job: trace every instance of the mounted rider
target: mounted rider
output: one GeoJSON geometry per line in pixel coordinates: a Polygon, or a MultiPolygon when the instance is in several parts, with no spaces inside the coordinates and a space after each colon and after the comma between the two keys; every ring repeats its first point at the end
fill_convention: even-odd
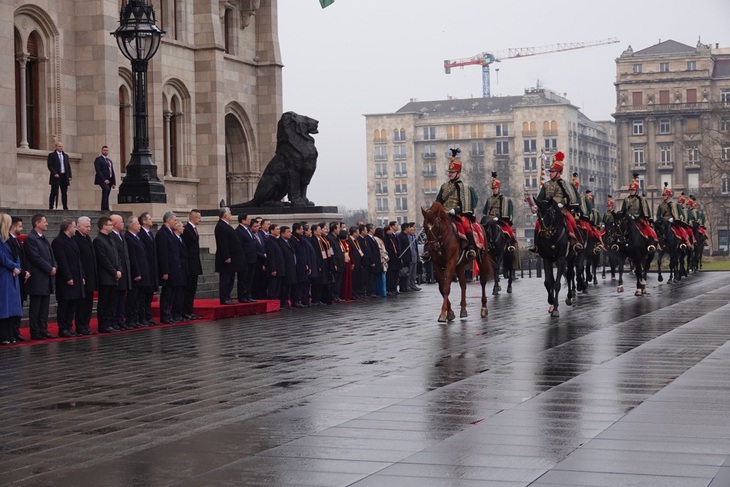
{"type": "Polygon", "coordinates": [[[614,215],[615,201],[610,193],[607,197],[607,201],[606,205],[607,207],[606,212],[603,216],[602,225],[604,228],[607,227],[614,222],[614,215]]]}
{"type": "Polygon", "coordinates": [[[707,239],[706,228],[706,216],[703,210],[699,204],[698,200],[696,197],[694,200],[693,209],[698,226],[698,232],[705,236],[705,246],[709,246],[707,239]]]}
{"type": "Polygon", "coordinates": [[[686,207],[687,200],[684,192],[681,192],[679,197],[677,206],[680,214],[680,218],[681,226],[686,229],[686,231],[690,238],[690,242],[693,247],[694,245],[694,235],[692,227],[692,223],[688,214],[686,207]]]}
{"type": "Polygon", "coordinates": [[[476,246],[470,223],[474,220],[474,208],[477,204],[477,196],[474,190],[460,179],[462,167],[461,162],[456,158],[461,152],[460,148],[452,149],[448,170],[449,180],[441,186],[435,201],[441,203],[456,224],[458,232],[466,237],[468,243],[465,256],[466,260],[473,260],[476,256],[476,246]]]}
{"type": "Polygon", "coordinates": [[[515,236],[512,228],[513,222],[513,203],[511,199],[501,194],[501,183],[497,178],[497,173],[492,171],[492,180],[491,184],[492,194],[487,200],[483,210],[485,217],[495,222],[508,237],[510,242],[508,248],[509,251],[514,251],[517,245],[515,236]]]}
{"type": "MultiPolygon", "coordinates": [[[[552,163],[548,170],[550,179],[544,183],[536,199],[536,203],[544,203],[553,200],[558,204],[565,222],[570,241],[571,247],[577,245],[576,229],[577,225],[570,209],[576,209],[580,204],[580,199],[575,187],[569,184],[561,178],[564,167],[564,153],[557,151],[553,158],[552,163]]],[[[539,218],[535,225],[535,236],[541,231],[539,218]]],[[[529,249],[534,252],[537,252],[536,245],[529,249]]],[[[533,213],[537,211],[537,206],[533,205],[532,208],[533,213]]]]}
{"type": "Polygon", "coordinates": [[[648,202],[644,197],[638,194],[639,185],[638,178],[638,173],[633,173],[634,178],[629,185],[629,195],[623,201],[621,213],[631,216],[637,223],[641,234],[650,241],[650,245],[657,246],[658,238],[650,223],[652,215],[648,202]]]}
{"type": "Polygon", "coordinates": [[[658,206],[656,214],[656,220],[662,219],[670,223],[671,227],[678,239],[682,240],[687,246],[691,245],[690,236],[686,227],[682,219],[683,215],[682,208],[672,201],[671,202],[672,192],[668,186],[668,182],[665,182],[663,191],[662,192],[663,202],[658,206]]]}
{"type": "Polygon", "coordinates": [[[602,233],[592,225],[592,219],[595,220],[598,218],[594,213],[594,209],[592,197],[591,195],[589,199],[590,190],[587,190],[585,196],[578,191],[579,187],[578,173],[574,172],[572,175],[571,183],[576,190],[579,200],[579,206],[574,210],[578,218],[578,225],[585,230],[587,236],[591,236],[598,242],[600,246],[604,246],[602,239],[602,233]]]}

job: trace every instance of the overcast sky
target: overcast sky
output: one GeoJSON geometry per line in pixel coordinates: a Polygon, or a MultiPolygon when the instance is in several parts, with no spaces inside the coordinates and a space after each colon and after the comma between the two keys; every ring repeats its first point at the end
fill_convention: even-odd
{"type": "Polygon", "coordinates": [[[481,52],[595,40],[617,37],[620,43],[492,63],[492,96],[522,95],[524,89],[539,84],[566,96],[592,120],[610,120],[615,106],[615,59],[630,45],[636,51],[669,39],[695,47],[698,40],[730,48],[730,0],[614,0],[610,1],[574,0],[497,2],[488,0],[336,0],[334,4],[322,10],[317,0],[278,0],[279,36],[283,62],[283,108],[318,119],[320,134],[315,136],[319,154],[317,171],[309,188],[309,198],[319,205],[335,205],[352,209],[367,208],[365,114],[394,112],[414,98],[418,101],[481,97],[481,67],[469,66],[444,74],[443,60],[471,57],[481,52]]]}

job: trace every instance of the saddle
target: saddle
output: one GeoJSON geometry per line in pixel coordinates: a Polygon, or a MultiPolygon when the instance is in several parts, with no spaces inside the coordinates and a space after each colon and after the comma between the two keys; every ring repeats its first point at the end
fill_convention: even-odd
{"type": "MultiPolygon", "coordinates": [[[[482,226],[475,222],[469,222],[475,242],[475,245],[480,249],[484,249],[486,240],[484,235],[482,226]]],[[[469,242],[463,229],[463,222],[456,220],[454,222],[456,226],[458,238],[465,242],[469,242]]]]}

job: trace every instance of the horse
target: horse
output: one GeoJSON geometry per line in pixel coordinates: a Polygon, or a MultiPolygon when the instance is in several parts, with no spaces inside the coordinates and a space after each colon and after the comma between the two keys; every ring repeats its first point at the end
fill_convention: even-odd
{"type": "Polygon", "coordinates": [[[634,296],[641,296],[647,294],[646,285],[646,280],[648,271],[656,251],[656,245],[648,241],[641,233],[638,226],[639,223],[630,215],[623,212],[618,212],[613,215],[617,226],[617,234],[619,250],[624,257],[628,258],[630,262],[633,266],[633,270],[637,280],[637,288],[634,296]]]}
{"type": "MultiPolygon", "coordinates": [[[[454,320],[455,316],[449,300],[450,286],[456,274],[461,288],[460,318],[467,318],[466,301],[466,283],[465,268],[472,263],[465,258],[466,242],[459,238],[456,226],[449,216],[441,203],[435,201],[428,210],[421,209],[424,220],[424,229],[426,236],[425,246],[433,264],[435,274],[443,300],[438,322],[445,322],[454,320]]],[[[488,313],[485,287],[489,279],[494,278],[494,263],[486,248],[477,248],[477,256],[475,260],[479,268],[479,278],[482,292],[481,301],[481,318],[486,317],[488,313]]]]}
{"type": "Polygon", "coordinates": [[[700,226],[697,222],[693,222],[692,229],[694,237],[695,246],[689,258],[688,269],[696,272],[702,269],[702,258],[707,238],[705,234],[700,231],[700,226]]]}
{"type": "Polygon", "coordinates": [[[606,251],[603,255],[603,262],[602,279],[606,279],[606,264],[608,263],[610,270],[612,281],[616,279],[617,271],[619,275],[617,287],[617,292],[623,292],[623,275],[625,258],[619,251],[617,227],[614,219],[607,219],[605,225],[605,232],[603,238],[606,247],[606,251]]]}
{"type": "Polygon", "coordinates": [[[497,295],[501,291],[500,276],[503,273],[508,282],[507,289],[507,293],[512,293],[512,284],[515,277],[515,267],[517,247],[504,232],[499,224],[495,221],[486,217],[482,218],[481,224],[485,231],[485,234],[489,243],[488,250],[495,264],[495,271],[494,284],[492,294],[497,295]]]}
{"type": "MultiPolygon", "coordinates": [[[[561,286],[561,281],[568,269],[568,258],[571,251],[568,230],[561,209],[554,200],[536,202],[538,220],[540,225],[540,229],[534,238],[538,253],[543,260],[544,278],[544,284],[548,294],[548,311],[552,317],[559,317],[559,294],[561,286]],[[555,274],[553,268],[554,264],[556,269],[555,274]]],[[[573,304],[566,299],[566,304],[573,304]]]]}
{"type": "Polygon", "coordinates": [[[663,283],[662,266],[662,262],[665,255],[669,256],[669,276],[666,283],[679,282],[684,274],[684,260],[682,256],[685,252],[687,247],[683,240],[677,237],[672,227],[672,223],[667,220],[660,218],[655,224],[655,228],[659,241],[659,245],[660,249],[657,253],[657,259],[658,273],[657,280],[663,283]]]}

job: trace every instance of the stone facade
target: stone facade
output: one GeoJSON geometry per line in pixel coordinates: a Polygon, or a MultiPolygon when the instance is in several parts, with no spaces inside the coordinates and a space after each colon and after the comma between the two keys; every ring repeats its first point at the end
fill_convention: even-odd
{"type": "Polygon", "coordinates": [[[526,191],[536,197],[539,189],[542,154],[548,162],[558,149],[566,153],[566,180],[572,172],[578,172],[582,190],[591,189],[595,196],[599,209],[605,208],[605,196],[614,190],[616,181],[615,140],[612,122],[592,122],[566,99],[548,90],[533,89],[520,96],[420,102],[413,100],[394,113],[366,115],[367,172],[368,176],[368,208],[371,219],[379,225],[391,220],[421,222],[420,208],[431,206],[442,183],[447,180],[447,169],[451,148],[460,147],[463,167],[462,178],[478,190],[479,198],[477,217],[481,219],[483,206],[490,193],[491,172],[496,171],[502,184],[502,193],[512,198],[515,205],[515,229],[520,240],[529,242],[534,236],[534,218],[523,201],[526,191]]]}
{"type": "Polygon", "coordinates": [[[730,210],[730,85],[730,49],[698,43],[693,47],[669,40],[635,52],[630,46],[616,61],[616,81],[617,105],[615,114],[618,142],[619,184],[625,192],[634,172],[638,175],[642,190],[652,202],[653,210],[661,203],[661,192],[666,181],[677,197],[682,192],[699,197],[708,219],[708,236],[714,248],[726,248],[730,210]]]}
{"type": "MultiPolygon", "coordinates": [[[[275,151],[277,122],[282,112],[281,64],[277,27],[277,0],[153,0],[158,25],[166,31],[159,51],[149,64],[148,83],[150,149],[167,193],[167,205],[152,205],[155,214],[165,209],[216,208],[222,198],[228,203],[239,203],[250,199],[261,171],[275,151]]],[[[6,155],[0,167],[0,207],[21,208],[47,208],[49,188],[46,156],[60,140],[71,157],[74,178],[69,189],[69,205],[72,209],[99,208],[100,190],[94,183],[93,162],[102,145],[109,145],[119,182],[133,146],[132,78],[130,62],[121,54],[111,33],[118,27],[119,13],[126,0],[36,0],[24,1],[0,0],[0,36],[5,39],[0,50],[0,106],[0,140],[6,155]],[[18,104],[24,96],[28,103],[18,104]]],[[[116,190],[111,195],[112,207],[136,212],[135,205],[116,205],[116,190]]]]}

